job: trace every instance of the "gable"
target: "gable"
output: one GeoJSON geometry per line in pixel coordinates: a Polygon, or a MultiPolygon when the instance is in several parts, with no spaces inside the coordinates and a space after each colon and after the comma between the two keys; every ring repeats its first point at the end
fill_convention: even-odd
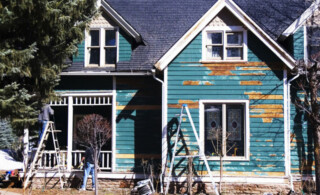
{"type": "Polygon", "coordinates": [[[255,35],[276,55],[289,69],[293,69],[295,64],[295,60],[277,43],[269,36],[248,16],[231,0],[220,0],[199,20],[186,34],[182,37],[181,37],[179,41],[172,47],[170,49],[155,65],[156,69],[162,70],[167,67],[170,62],[176,57],[197,34],[205,28],[212,19],[216,16],[225,8],[229,11],[249,30],[255,35]]]}

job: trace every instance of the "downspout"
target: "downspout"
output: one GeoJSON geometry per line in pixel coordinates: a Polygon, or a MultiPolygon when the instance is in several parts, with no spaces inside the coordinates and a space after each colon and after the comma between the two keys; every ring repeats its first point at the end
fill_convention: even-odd
{"type": "MultiPolygon", "coordinates": [[[[162,131],[165,127],[164,120],[165,115],[164,114],[164,109],[165,111],[164,106],[165,106],[164,103],[165,102],[164,99],[165,98],[164,95],[165,85],[164,81],[156,77],[155,72],[156,74],[156,70],[154,69],[151,70],[152,74],[152,75],[154,79],[155,80],[161,83],[162,87],[162,131]]],[[[161,165],[160,183],[161,192],[163,195],[163,178],[164,168],[161,162],[162,167],[161,165]]],[[[163,149],[162,147],[162,149],[161,152],[163,149]]],[[[161,155],[162,157],[162,154],[161,155]]]]}
{"type": "MultiPolygon", "coordinates": [[[[297,75],[290,79],[287,83],[287,115],[288,113],[287,120],[287,134],[290,138],[291,129],[291,112],[290,114],[291,106],[291,82],[298,78],[300,75],[301,74],[297,74],[297,75]]],[[[290,187],[292,192],[294,192],[293,180],[291,172],[291,154],[289,158],[290,166],[289,171],[290,183],[290,187]]],[[[289,149],[290,147],[290,139],[288,141],[289,149]]]]}

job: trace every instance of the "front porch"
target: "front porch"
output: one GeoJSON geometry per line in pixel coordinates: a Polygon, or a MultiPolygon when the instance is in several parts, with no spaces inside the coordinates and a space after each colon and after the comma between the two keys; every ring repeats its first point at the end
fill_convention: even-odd
{"type": "MultiPolygon", "coordinates": [[[[50,105],[54,111],[54,115],[52,118],[55,123],[56,129],[61,130],[58,136],[61,151],[60,153],[62,161],[65,165],[67,173],[75,170],[79,170],[79,166],[84,155],[85,151],[84,143],[83,143],[78,139],[77,122],[81,120],[86,115],[95,113],[103,116],[103,117],[108,119],[112,127],[112,138],[102,147],[99,162],[100,171],[109,172],[113,171],[114,166],[113,165],[115,156],[113,152],[114,148],[113,144],[115,128],[114,121],[115,112],[114,93],[111,91],[71,91],[57,92],[60,96],[60,101],[54,101],[50,102],[50,105]]],[[[57,167],[56,158],[51,135],[49,135],[46,147],[41,160],[39,169],[45,171],[54,171],[57,167]]]]}

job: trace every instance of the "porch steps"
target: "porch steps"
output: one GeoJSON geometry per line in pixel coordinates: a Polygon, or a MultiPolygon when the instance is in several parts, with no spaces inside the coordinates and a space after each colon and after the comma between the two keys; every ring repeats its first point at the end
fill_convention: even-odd
{"type": "Polygon", "coordinates": [[[52,121],[48,121],[42,136],[40,142],[32,162],[30,166],[26,176],[27,176],[26,180],[24,182],[24,189],[28,188],[32,183],[32,179],[36,174],[40,165],[40,164],[46,144],[47,141],[50,133],[51,133],[55,150],[55,153],[57,164],[59,178],[60,180],[61,187],[62,189],[67,182],[66,181],[66,180],[64,172],[65,167],[63,162],[62,161],[60,153],[60,148],[57,136],[57,133],[62,132],[61,130],[55,130],[55,127],[53,122],[52,121]]]}
{"type": "Polygon", "coordinates": [[[168,175],[169,173],[167,180],[165,195],[168,194],[169,186],[170,183],[174,165],[174,162],[176,158],[199,158],[203,160],[206,166],[207,171],[210,177],[214,190],[216,195],[219,195],[219,193],[214,182],[212,174],[206,157],[200,143],[199,137],[194,125],[190,112],[188,108],[187,104],[183,104],[179,115],[179,122],[175,140],[174,145],[174,147],[170,164],[170,169],[168,175]],[[192,127],[193,132],[197,142],[197,144],[199,148],[199,152],[198,154],[190,155],[176,155],[178,142],[182,139],[180,139],[181,124],[184,120],[183,119],[184,116],[188,116],[189,121],[192,127]],[[185,110],[186,114],[183,114],[185,110]]]}

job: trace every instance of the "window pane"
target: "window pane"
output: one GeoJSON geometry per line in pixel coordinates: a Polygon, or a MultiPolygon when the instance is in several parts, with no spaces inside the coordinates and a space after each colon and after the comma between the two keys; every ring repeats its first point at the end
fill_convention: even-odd
{"type": "Polygon", "coordinates": [[[116,44],[116,31],[114,30],[106,30],[105,33],[105,46],[115,46],[116,44]]]}
{"type": "Polygon", "coordinates": [[[244,156],[244,142],[245,144],[244,135],[244,107],[245,106],[237,104],[239,105],[227,105],[227,130],[226,134],[227,142],[226,146],[227,156],[244,156]]]}
{"type": "Polygon", "coordinates": [[[93,64],[98,65],[100,64],[99,60],[100,62],[100,49],[98,48],[92,48],[91,47],[90,52],[89,64],[93,64]]]}
{"type": "Polygon", "coordinates": [[[116,62],[116,57],[117,59],[116,53],[117,49],[115,48],[105,48],[105,64],[115,64],[116,62]]]}
{"type": "Polygon", "coordinates": [[[222,59],[223,53],[223,48],[219,46],[209,46],[207,47],[209,58],[222,59]]]}
{"type": "Polygon", "coordinates": [[[222,44],[222,33],[210,33],[209,36],[211,36],[211,43],[214,44],[222,44]]]}
{"type": "Polygon", "coordinates": [[[227,57],[230,58],[237,58],[242,59],[242,48],[227,48],[227,57]]]}
{"type": "Polygon", "coordinates": [[[205,105],[205,154],[211,156],[217,156],[221,153],[222,143],[222,106],[220,105],[205,105]]]}
{"type": "Polygon", "coordinates": [[[234,32],[236,33],[228,33],[227,36],[227,44],[230,45],[242,45],[243,42],[242,37],[242,33],[238,32],[234,32]]]}
{"type": "Polygon", "coordinates": [[[90,31],[91,41],[91,46],[99,46],[99,30],[92,30],[90,31]]]}

